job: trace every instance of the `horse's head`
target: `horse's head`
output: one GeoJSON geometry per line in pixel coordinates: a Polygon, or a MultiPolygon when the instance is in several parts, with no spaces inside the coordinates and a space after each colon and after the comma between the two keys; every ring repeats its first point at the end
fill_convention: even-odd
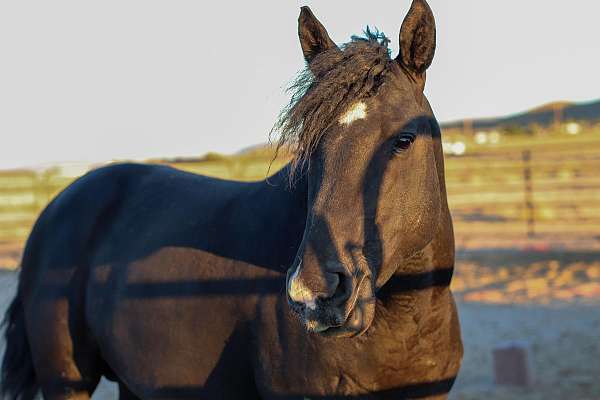
{"type": "Polygon", "coordinates": [[[308,67],[294,86],[297,90],[292,102],[282,115],[278,127],[282,133],[282,142],[296,144],[295,169],[303,174],[308,186],[308,212],[305,231],[295,262],[288,271],[287,290],[289,303],[310,330],[332,336],[354,336],[364,333],[372,322],[375,311],[375,293],[392,276],[402,260],[422,249],[432,240],[440,219],[441,200],[439,175],[436,167],[435,138],[439,136],[439,127],[424,95],[425,73],[432,61],[435,49],[435,22],[431,11],[425,0],[414,0],[400,31],[400,54],[394,59],[390,57],[385,36],[367,31],[365,38],[356,38],[339,49],[308,8],[303,8],[299,20],[299,36],[308,67]]]}

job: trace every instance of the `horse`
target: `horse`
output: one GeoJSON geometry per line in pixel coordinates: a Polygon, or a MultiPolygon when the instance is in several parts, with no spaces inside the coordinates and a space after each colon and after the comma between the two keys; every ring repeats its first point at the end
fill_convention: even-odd
{"type": "Polygon", "coordinates": [[[41,392],[46,400],[89,400],[102,376],[119,384],[119,399],[335,399],[446,398],[458,373],[463,352],[457,310],[449,287],[455,262],[453,228],[446,197],[440,127],[423,92],[437,42],[434,15],[425,0],[415,0],[401,26],[399,56],[392,58],[387,36],[370,30],[338,47],[308,7],[301,7],[298,32],[307,68],[292,85],[292,99],[275,124],[279,148],[290,149],[292,161],[264,181],[244,183],[201,176],[158,165],[114,164],[87,173],[58,195],[39,216],[26,243],[16,295],[5,315],[7,346],[2,365],[2,391],[9,400],[31,400],[41,392]]]}

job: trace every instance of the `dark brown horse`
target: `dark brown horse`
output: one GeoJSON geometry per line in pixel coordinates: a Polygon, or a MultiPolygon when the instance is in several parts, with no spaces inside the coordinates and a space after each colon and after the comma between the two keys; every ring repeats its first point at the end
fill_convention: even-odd
{"type": "Polygon", "coordinates": [[[122,399],[362,399],[445,398],[457,374],[462,353],[457,313],[449,287],[454,261],[453,230],[446,199],[440,130],[424,94],[425,72],[434,57],[436,24],[425,0],[415,0],[400,32],[400,55],[390,58],[387,37],[369,32],[338,48],[308,8],[302,9],[299,21],[300,39],[308,67],[296,83],[292,101],[276,125],[282,144],[295,149],[293,162],[266,182],[242,183],[213,179],[158,166],[116,165],[91,172],[62,192],[42,213],[31,234],[23,257],[18,292],[6,315],[7,348],[2,367],[2,390],[10,399],[33,399],[39,390],[48,400],[89,399],[102,376],[118,382],[122,399]]]}

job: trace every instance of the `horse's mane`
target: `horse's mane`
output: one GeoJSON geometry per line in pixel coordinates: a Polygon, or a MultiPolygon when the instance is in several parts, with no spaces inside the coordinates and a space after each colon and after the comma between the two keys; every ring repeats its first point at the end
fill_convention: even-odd
{"type": "Polygon", "coordinates": [[[298,168],[302,168],[329,127],[352,105],[359,100],[375,95],[383,80],[390,69],[391,62],[388,38],[382,33],[367,28],[363,37],[352,36],[351,41],[340,47],[325,51],[315,57],[308,67],[300,72],[287,90],[291,95],[290,103],[282,110],[271,132],[278,134],[277,150],[287,146],[292,154],[292,166],[290,170],[292,175],[298,168]]]}

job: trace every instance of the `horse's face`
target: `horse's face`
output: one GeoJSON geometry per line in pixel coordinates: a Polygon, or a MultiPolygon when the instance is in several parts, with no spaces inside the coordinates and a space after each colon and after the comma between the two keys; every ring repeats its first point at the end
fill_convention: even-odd
{"type": "MultiPolygon", "coordinates": [[[[325,132],[310,155],[307,172],[308,188],[308,215],[303,239],[294,264],[288,272],[287,293],[291,307],[298,314],[309,330],[330,336],[355,336],[365,332],[373,320],[376,305],[375,292],[393,275],[400,261],[426,246],[433,238],[440,219],[440,185],[436,165],[433,136],[438,134],[438,125],[422,92],[426,69],[433,58],[435,33],[431,12],[424,0],[415,0],[401,31],[401,55],[391,65],[375,95],[358,100],[349,106],[325,132]]],[[[311,29],[311,43],[331,45],[329,37],[314,37],[327,33],[306,8],[300,18],[300,40],[307,39],[303,29],[311,29]]],[[[318,51],[302,41],[307,61],[318,51]]]]}

